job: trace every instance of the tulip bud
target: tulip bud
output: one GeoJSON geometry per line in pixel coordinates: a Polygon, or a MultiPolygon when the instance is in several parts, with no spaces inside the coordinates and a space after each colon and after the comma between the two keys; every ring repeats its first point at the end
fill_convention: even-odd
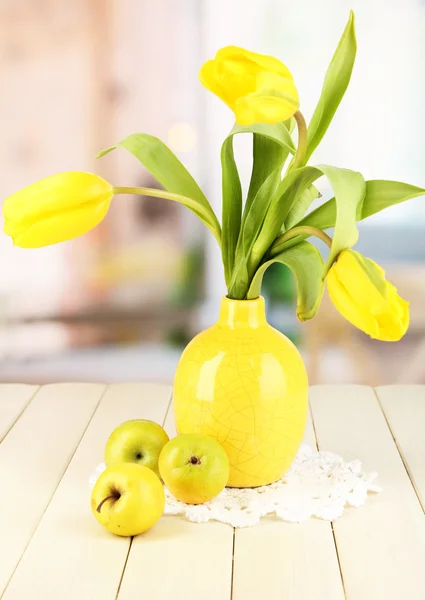
{"type": "Polygon", "coordinates": [[[352,250],[343,250],[327,275],[327,283],[330,298],[337,309],[349,322],[366,333],[372,338],[384,341],[398,341],[406,333],[409,323],[409,303],[402,299],[397,293],[397,289],[385,279],[385,271],[373,261],[352,250]]]}
{"type": "Polygon", "coordinates": [[[15,245],[25,248],[33,248],[46,246],[75,238],[89,231],[101,222],[107,213],[113,196],[113,188],[109,183],[97,175],[81,172],[67,172],[48,177],[29,186],[7,198],[3,204],[4,230],[7,235],[11,236],[15,245]]]}
{"type": "Polygon", "coordinates": [[[201,69],[199,75],[201,83],[220,98],[233,110],[237,122],[242,125],[250,125],[256,123],[266,123],[273,124],[284,121],[294,115],[299,106],[298,92],[290,72],[285,65],[276,58],[248,51],[241,48],[231,46],[223,48],[217,52],[215,59],[207,61],[201,69]]]}

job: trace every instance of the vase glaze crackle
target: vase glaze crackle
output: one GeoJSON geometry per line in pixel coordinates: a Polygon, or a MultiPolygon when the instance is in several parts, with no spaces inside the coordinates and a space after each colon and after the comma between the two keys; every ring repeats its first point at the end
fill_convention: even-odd
{"type": "Polygon", "coordinates": [[[196,433],[209,436],[219,441],[227,452],[230,462],[229,487],[256,487],[277,481],[291,465],[302,440],[306,424],[308,404],[308,385],[306,371],[298,350],[290,340],[267,323],[263,297],[253,300],[234,300],[224,297],[221,302],[219,318],[216,324],[196,336],[184,350],[177,369],[174,384],[174,409],[178,434],[196,433]]]}

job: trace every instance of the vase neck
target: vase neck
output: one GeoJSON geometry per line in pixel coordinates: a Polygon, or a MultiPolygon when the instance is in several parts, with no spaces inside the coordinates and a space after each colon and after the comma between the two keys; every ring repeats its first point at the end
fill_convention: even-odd
{"type": "Polygon", "coordinates": [[[223,296],[221,303],[218,324],[222,326],[226,326],[232,329],[241,328],[257,328],[267,324],[266,319],[264,298],[260,297],[254,300],[233,300],[223,296]]]}

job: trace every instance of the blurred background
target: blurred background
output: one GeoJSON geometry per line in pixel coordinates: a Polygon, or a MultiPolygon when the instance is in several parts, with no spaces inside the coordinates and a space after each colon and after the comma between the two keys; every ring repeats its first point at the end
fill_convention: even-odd
{"type": "MultiPolygon", "coordinates": [[[[132,132],[147,132],[165,140],[200,183],[218,214],[221,209],[220,145],[233,124],[231,111],[199,85],[197,74],[202,63],[224,45],[237,45],[280,57],[292,70],[300,93],[302,110],[308,120],[318,99],[325,72],[352,8],[357,16],[358,55],[351,85],[325,138],[312,160],[362,171],[366,179],[395,179],[425,187],[424,116],[425,0],[405,0],[199,0],[0,0],[0,67],[2,87],[0,98],[0,198],[46,176],[66,170],[95,171],[116,185],[157,186],[133,157],[120,149],[99,161],[95,154],[132,132]]],[[[216,321],[220,297],[225,293],[220,255],[212,237],[190,212],[179,205],[161,199],[118,196],[103,224],[85,237],[68,243],[39,250],[21,250],[0,232],[0,381],[48,382],[62,380],[113,381],[149,380],[171,382],[182,349],[195,333],[216,321]]],[[[358,250],[382,264],[400,292],[411,304],[411,328],[400,344],[375,343],[349,325],[332,308],[326,296],[317,317],[307,324],[297,324],[294,307],[295,295],[293,277],[281,266],[268,271],[264,289],[270,322],[293,339],[305,358],[311,382],[353,382],[373,384],[425,381],[425,201],[424,197],[397,206],[362,223],[358,250]]],[[[250,178],[250,136],[237,136],[236,149],[242,178],[250,178]]],[[[332,194],[325,184],[319,185],[324,201],[332,194]]]]}

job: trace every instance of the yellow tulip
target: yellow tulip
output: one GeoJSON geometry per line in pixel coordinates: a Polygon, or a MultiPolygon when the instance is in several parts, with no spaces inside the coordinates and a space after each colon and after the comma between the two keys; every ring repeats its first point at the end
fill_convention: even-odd
{"type": "Polygon", "coordinates": [[[25,248],[33,248],[46,246],[75,238],[89,231],[101,222],[107,213],[113,196],[113,188],[109,183],[97,175],[81,172],[67,172],[48,177],[29,186],[7,198],[3,204],[4,230],[7,235],[11,236],[15,245],[25,248]]]}
{"type": "Polygon", "coordinates": [[[333,303],[340,313],[352,324],[366,333],[372,338],[384,341],[398,341],[406,333],[409,323],[409,314],[408,303],[399,296],[395,287],[385,279],[385,271],[373,261],[352,250],[343,250],[327,275],[327,280],[329,295],[333,303]]]}
{"type": "Polygon", "coordinates": [[[218,51],[214,60],[207,61],[201,69],[199,75],[201,83],[226,103],[235,113],[236,121],[242,125],[249,125],[263,122],[271,124],[283,121],[294,115],[299,106],[298,92],[290,72],[285,65],[276,58],[248,51],[237,47],[229,46],[218,51]]]}

